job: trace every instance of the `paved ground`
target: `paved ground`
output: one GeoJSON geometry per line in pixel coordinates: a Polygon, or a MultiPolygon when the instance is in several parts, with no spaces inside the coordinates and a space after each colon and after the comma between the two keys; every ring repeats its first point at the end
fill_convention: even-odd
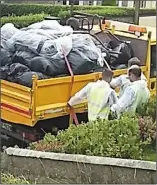
{"type": "Polygon", "coordinates": [[[140,17],[139,23],[140,25],[149,26],[156,27],[156,16],[151,16],[149,17],[140,17]]]}

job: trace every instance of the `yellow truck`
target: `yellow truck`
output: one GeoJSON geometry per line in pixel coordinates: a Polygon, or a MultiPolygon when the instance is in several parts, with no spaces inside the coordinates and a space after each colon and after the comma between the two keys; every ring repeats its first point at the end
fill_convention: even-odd
{"type": "MultiPolygon", "coordinates": [[[[23,141],[24,140],[27,142],[34,141],[40,138],[38,135],[38,131],[43,133],[50,131],[53,125],[61,124],[61,125],[68,121],[69,117],[69,109],[67,103],[71,95],[73,95],[83,87],[90,82],[96,81],[101,78],[101,73],[99,72],[89,74],[74,76],[74,81],[72,85],[72,76],[40,80],[33,76],[33,83],[32,88],[30,88],[17,84],[3,80],[1,80],[1,121],[2,127],[1,131],[2,135],[2,139],[6,140],[11,143],[12,138],[23,141]]],[[[113,21],[107,21],[103,27],[103,32],[98,25],[93,26],[92,34],[96,35],[101,41],[105,41],[106,37],[108,36],[109,30],[118,38],[122,40],[127,40],[131,41],[131,44],[135,54],[142,62],[142,69],[148,81],[148,85],[152,95],[156,93],[156,29],[151,27],[141,27],[124,23],[113,21]]],[[[82,101],[82,104],[74,107],[75,113],[83,113],[87,112],[87,103],[82,101]]],[[[127,69],[120,69],[114,71],[114,75],[117,76],[126,73],[127,69]]]]}

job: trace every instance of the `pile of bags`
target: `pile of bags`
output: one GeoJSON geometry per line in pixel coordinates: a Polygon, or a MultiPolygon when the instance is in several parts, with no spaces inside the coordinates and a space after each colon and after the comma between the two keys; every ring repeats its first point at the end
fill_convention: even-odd
{"type": "Polygon", "coordinates": [[[71,66],[72,70],[75,75],[87,74],[96,70],[104,68],[104,60],[108,60],[109,63],[111,58],[109,56],[108,51],[99,46],[96,41],[93,37],[87,34],[74,34],[72,28],[68,26],[61,26],[57,21],[51,20],[44,20],[44,21],[37,23],[31,25],[27,27],[20,30],[14,27],[14,25],[10,23],[5,24],[1,29],[1,79],[2,79],[30,87],[32,86],[32,76],[37,75],[39,80],[44,79],[70,75],[68,68],[65,61],[65,57],[67,58],[71,66]]]}

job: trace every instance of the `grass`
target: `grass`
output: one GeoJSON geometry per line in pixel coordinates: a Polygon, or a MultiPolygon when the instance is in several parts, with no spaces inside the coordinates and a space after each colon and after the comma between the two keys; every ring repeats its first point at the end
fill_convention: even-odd
{"type": "Polygon", "coordinates": [[[156,150],[154,149],[145,149],[144,155],[143,156],[143,160],[148,161],[156,162],[156,150]]]}
{"type": "Polygon", "coordinates": [[[30,184],[23,176],[17,177],[14,176],[8,173],[7,174],[5,173],[1,173],[1,184],[30,184]]]}

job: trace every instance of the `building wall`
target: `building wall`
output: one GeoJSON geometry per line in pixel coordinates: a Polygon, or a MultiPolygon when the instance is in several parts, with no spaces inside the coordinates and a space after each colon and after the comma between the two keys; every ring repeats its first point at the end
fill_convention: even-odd
{"type": "MultiPolygon", "coordinates": [[[[147,1],[149,0],[142,0],[141,3],[141,8],[156,8],[156,1],[152,0],[147,1]]],[[[126,7],[133,8],[134,6],[134,1],[123,0],[119,0],[118,2],[118,6],[121,7],[126,7]]]]}

